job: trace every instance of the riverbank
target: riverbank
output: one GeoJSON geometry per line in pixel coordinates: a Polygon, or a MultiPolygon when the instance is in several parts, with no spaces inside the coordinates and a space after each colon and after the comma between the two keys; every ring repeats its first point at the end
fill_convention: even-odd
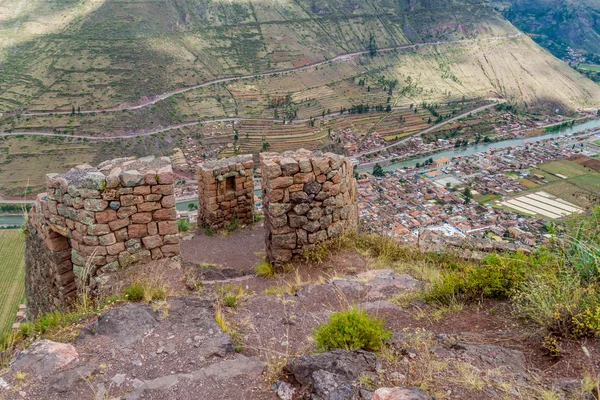
{"type": "MultiPolygon", "coordinates": [[[[457,148],[451,147],[446,147],[401,158],[395,157],[389,160],[380,160],[362,164],[356,169],[360,172],[370,172],[375,164],[380,164],[386,172],[387,171],[413,166],[417,163],[423,163],[434,155],[438,158],[445,157],[451,159],[457,156],[466,156],[491,149],[497,149],[515,146],[519,146],[527,142],[535,142],[552,138],[586,131],[594,129],[600,129],[600,119],[594,119],[552,132],[545,132],[538,135],[531,136],[524,133],[523,137],[515,138],[508,138],[492,142],[486,143],[481,142],[475,145],[457,148]]],[[[539,129],[545,129],[552,126],[557,126],[554,124],[539,129]]]]}

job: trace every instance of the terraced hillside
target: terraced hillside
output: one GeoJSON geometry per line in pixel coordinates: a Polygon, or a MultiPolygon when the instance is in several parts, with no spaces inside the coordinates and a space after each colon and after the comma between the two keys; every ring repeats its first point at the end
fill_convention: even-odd
{"type": "MultiPolygon", "coordinates": [[[[83,131],[108,131],[147,126],[149,122],[165,124],[215,116],[273,116],[269,96],[292,94],[294,113],[308,117],[315,113],[370,101],[406,105],[419,102],[490,96],[501,96],[533,105],[558,104],[571,107],[596,106],[600,101],[600,88],[539,48],[490,7],[475,0],[384,0],[380,1],[328,0],[211,1],[205,0],[138,1],[88,0],[45,2],[38,0],[4,0],[0,6],[0,111],[27,110],[91,110],[143,103],[154,96],[214,79],[296,68],[357,51],[371,52],[288,74],[242,79],[189,91],[132,113],[131,117],[108,113],[90,121],[72,121],[70,125],[47,116],[28,118],[29,125],[79,129],[83,131]],[[388,47],[437,42],[430,45],[385,51],[388,47]],[[360,84],[364,74],[369,82],[360,84]]],[[[28,129],[22,120],[5,121],[1,128],[28,129]]]]}

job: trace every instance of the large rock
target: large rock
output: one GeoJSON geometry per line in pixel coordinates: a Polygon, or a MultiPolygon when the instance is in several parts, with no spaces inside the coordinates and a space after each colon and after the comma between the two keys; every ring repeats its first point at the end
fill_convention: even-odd
{"type": "Polygon", "coordinates": [[[48,340],[41,340],[33,343],[27,350],[20,352],[11,365],[13,371],[25,370],[30,371],[41,378],[46,377],[75,360],[78,356],[76,349],[71,344],[59,343],[48,340]]]}
{"type": "Polygon", "coordinates": [[[327,353],[313,354],[297,358],[288,363],[287,369],[292,372],[296,380],[303,386],[311,386],[312,400],[353,399],[358,399],[358,389],[352,385],[361,375],[374,374],[379,367],[380,362],[376,354],[360,350],[351,352],[338,349],[327,353]]]}
{"type": "Polygon", "coordinates": [[[155,314],[149,306],[134,304],[127,304],[123,306],[109,311],[99,317],[96,332],[99,335],[107,336],[113,339],[117,344],[121,344],[126,346],[136,342],[141,339],[148,332],[158,324],[155,314]]]}
{"type": "Polygon", "coordinates": [[[428,395],[422,389],[414,388],[406,388],[397,387],[393,388],[380,388],[374,392],[372,400],[430,400],[433,398],[428,395]]]}

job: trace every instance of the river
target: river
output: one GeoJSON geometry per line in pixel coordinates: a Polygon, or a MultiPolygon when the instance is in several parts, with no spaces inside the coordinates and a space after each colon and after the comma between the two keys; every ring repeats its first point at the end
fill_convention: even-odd
{"type": "MultiPolygon", "coordinates": [[[[550,138],[578,132],[589,129],[600,127],[600,119],[596,119],[590,121],[557,131],[536,136],[505,140],[489,143],[482,143],[464,148],[460,148],[443,151],[421,157],[414,158],[393,163],[388,165],[382,166],[385,171],[391,171],[399,168],[403,168],[413,166],[417,163],[422,163],[430,158],[437,158],[445,157],[451,159],[455,156],[459,155],[464,156],[468,156],[480,152],[484,152],[489,149],[494,149],[505,148],[513,146],[519,146],[527,142],[535,142],[550,138]]],[[[359,171],[372,171],[372,165],[365,167],[358,167],[359,171]]]]}
{"type": "MultiPolygon", "coordinates": [[[[383,169],[387,171],[413,166],[417,163],[422,163],[432,157],[437,158],[446,157],[450,159],[456,155],[466,156],[485,151],[491,148],[504,148],[514,146],[519,146],[526,142],[534,142],[594,128],[600,127],[600,119],[596,119],[554,132],[544,134],[537,136],[506,140],[492,143],[483,143],[465,148],[452,149],[429,155],[398,162],[384,166],[383,169]]],[[[0,215],[0,225],[18,225],[22,224],[24,220],[21,215],[0,215]]],[[[176,206],[179,211],[188,210],[188,203],[198,204],[196,200],[185,200],[187,201],[178,202],[176,206]]],[[[359,171],[369,171],[373,168],[371,167],[359,168],[359,171]]],[[[256,189],[255,192],[260,198],[260,189],[256,189]]]]}

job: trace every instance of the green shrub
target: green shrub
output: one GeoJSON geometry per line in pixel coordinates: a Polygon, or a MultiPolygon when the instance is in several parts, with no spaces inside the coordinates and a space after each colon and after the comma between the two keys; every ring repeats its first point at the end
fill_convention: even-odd
{"type": "Polygon", "coordinates": [[[364,310],[354,307],[346,311],[331,314],[329,322],[315,328],[313,334],[317,348],[322,351],[327,351],[333,349],[339,348],[351,351],[359,349],[363,349],[369,351],[378,351],[384,340],[390,336],[390,332],[384,328],[384,321],[379,319],[370,317],[364,310]]]}
{"type": "Polygon", "coordinates": [[[211,228],[208,226],[206,226],[204,231],[205,235],[211,237],[209,236],[213,236],[213,232],[211,228]]]}
{"type": "Polygon", "coordinates": [[[267,260],[265,259],[258,262],[255,266],[255,274],[258,276],[265,278],[270,278],[275,276],[276,274],[276,270],[274,265],[267,260]]]}
{"type": "Polygon", "coordinates": [[[145,298],[145,286],[140,283],[135,283],[126,289],[124,294],[127,300],[132,301],[139,301],[145,298]]]}
{"type": "Polygon", "coordinates": [[[189,231],[190,227],[190,225],[188,221],[183,219],[181,219],[177,221],[178,229],[179,232],[185,232],[189,231]]]}
{"type": "Polygon", "coordinates": [[[571,335],[577,336],[600,335],[600,329],[600,289],[597,284],[587,284],[572,270],[563,270],[552,274],[541,274],[533,276],[514,293],[512,299],[516,314],[539,325],[548,332],[563,336],[571,335]]]}
{"type": "Polygon", "coordinates": [[[236,295],[235,294],[231,294],[225,296],[223,301],[226,307],[235,308],[237,305],[237,301],[238,299],[236,295]]]}
{"type": "Polygon", "coordinates": [[[448,304],[455,300],[464,301],[476,301],[485,298],[507,299],[518,288],[526,281],[527,277],[543,269],[550,267],[555,262],[555,258],[545,250],[541,250],[530,255],[519,253],[505,255],[491,254],[487,256],[478,264],[474,264],[466,262],[448,263],[440,267],[444,268],[439,281],[433,283],[432,287],[424,296],[425,301],[432,301],[444,304],[448,304]]]}

